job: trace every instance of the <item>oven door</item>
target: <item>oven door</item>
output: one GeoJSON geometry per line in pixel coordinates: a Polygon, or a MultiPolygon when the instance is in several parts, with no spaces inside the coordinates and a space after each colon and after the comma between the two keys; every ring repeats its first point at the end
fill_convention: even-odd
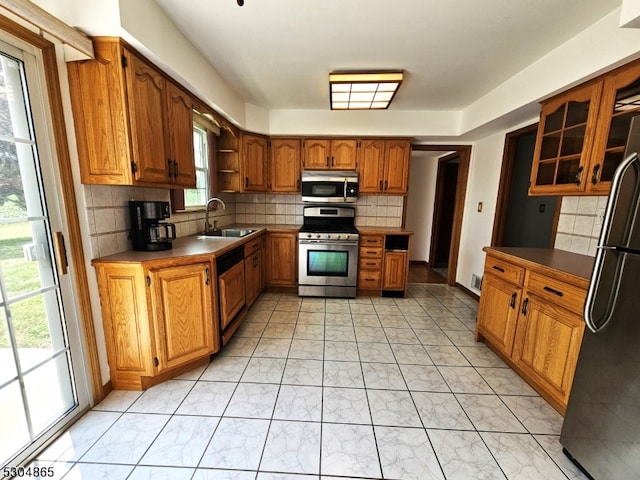
{"type": "Polygon", "coordinates": [[[333,286],[344,286],[355,287],[357,283],[357,268],[358,246],[357,242],[333,240],[299,240],[299,285],[333,286]]]}

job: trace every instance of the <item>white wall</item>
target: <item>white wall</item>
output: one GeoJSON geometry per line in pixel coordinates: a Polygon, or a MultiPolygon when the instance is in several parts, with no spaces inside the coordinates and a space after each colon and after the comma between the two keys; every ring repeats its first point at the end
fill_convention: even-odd
{"type": "Polygon", "coordinates": [[[407,201],[406,228],[414,232],[411,244],[410,261],[428,261],[431,241],[431,236],[438,163],[438,158],[443,152],[414,151],[411,156],[409,186],[409,193],[407,201]]]}
{"type": "Polygon", "coordinates": [[[468,182],[463,219],[456,282],[473,291],[480,293],[471,287],[471,274],[482,275],[485,255],[482,249],[490,244],[496,207],[498,186],[502,163],[505,137],[506,133],[536,122],[535,118],[521,124],[482,139],[473,144],[472,149],[468,182]],[[483,204],[482,212],[477,211],[479,201],[483,204]]]}

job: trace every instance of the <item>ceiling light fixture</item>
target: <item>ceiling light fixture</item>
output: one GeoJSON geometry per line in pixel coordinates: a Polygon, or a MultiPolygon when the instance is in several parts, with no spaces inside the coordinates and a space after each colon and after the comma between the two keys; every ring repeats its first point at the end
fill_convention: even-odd
{"type": "Polygon", "coordinates": [[[403,80],[403,71],[355,72],[330,72],[329,77],[331,110],[372,110],[387,109],[403,80]]]}

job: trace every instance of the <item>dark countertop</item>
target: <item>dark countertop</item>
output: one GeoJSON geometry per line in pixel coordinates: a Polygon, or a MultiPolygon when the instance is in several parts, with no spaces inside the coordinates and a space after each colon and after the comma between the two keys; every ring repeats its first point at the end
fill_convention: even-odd
{"type": "Polygon", "coordinates": [[[489,254],[509,260],[513,260],[529,268],[532,268],[552,275],[554,270],[563,272],[574,277],[584,283],[589,281],[592,271],[595,258],[590,256],[578,254],[558,249],[544,248],[500,247],[485,247],[483,250],[489,254]]]}
{"type": "Polygon", "coordinates": [[[241,238],[233,237],[205,237],[198,235],[180,237],[173,241],[171,250],[148,252],[132,250],[94,259],[93,264],[114,262],[123,263],[139,263],[143,262],[164,261],[189,256],[208,255],[218,256],[252,240],[266,231],[299,231],[300,225],[261,225],[233,224],[221,228],[245,228],[257,231],[241,238]]]}
{"type": "Polygon", "coordinates": [[[409,235],[413,235],[414,232],[400,227],[386,227],[364,226],[356,227],[360,234],[381,234],[409,235]]]}

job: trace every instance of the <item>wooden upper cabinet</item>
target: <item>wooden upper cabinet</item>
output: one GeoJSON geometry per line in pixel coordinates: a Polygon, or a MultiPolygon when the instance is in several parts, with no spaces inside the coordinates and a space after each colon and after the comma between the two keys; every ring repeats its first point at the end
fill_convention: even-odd
{"type": "Polygon", "coordinates": [[[604,81],[599,115],[595,135],[591,166],[587,180],[586,191],[597,194],[608,194],[615,169],[622,162],[632,117],[640,114],[640,103],[638,95],[640,94],[640,62],[634,62],[605,77],[604,81]]]}
{"type": "Polygon", "coordinates": [[[331,141],[331,163],[330,168],[336,170],[355,170],[357,161],[357,141],[354,139],[335,139],[331,141]]]}
{"type": "Polygon", "coordinates": [[[273,138],[270,143],[270,160],[269,191],[278,193],[289,192],[300,192],[300,183],[301,143],[300,139],[290,138],[273,138]]]}
{"type": "Polygon", "coordinates": [[[129,109],[129,121],[134,172],[135,179],[140,182],[159,183],[169,182],[169,158],[165,154],[165,142],[160,139],[165,139],[165,113],[164,109],[166,81],[155,69],[131,52],[125,52],[124,56],[127,66],[124,70],[126,82],[127,102],[129,109]]]}
{"type": "Polygon", "coordinates": [[[81,181],[86,184],[106,184],[121,185],[133,183],[133,174],[131,166],[131,148],[125,100],[125,89],[123,69],[121,63],[122,48],[118,42],[94,41],[95,60],[91,60],[67,63],[75,131],[80,163],[81,181]]]}
{"type": "Polygon", "coordinates": [[[638,97],[640,90],[640,61],[634,61],[587,83],[552,98],[542,104],[541,117],[538,129],[529,193],[533,195],[555,194],[560,195],[608,195],[614,172],[623,159],[632,116],[640,115],[640,104],[638,97]]]}
{"type": "Polygon", "coordinates": [[[308,170],[313,169],[328,169],[330,165],[330,149],[331,141],[323,139],[305,139],[303,142],[303,168],[308,170]]]}
{"type": "Polygon", "coordinates": [[[359,193],[403,195],[407,193],[408,187],[409,164],[411,151],[411,141],[407,139],[362,139],[359,144],[358,153],[359,193]]]}
{"type": "Polygon", "coordinates": [[[268,183],[267,169],[268,149],[268,142],[266,137],[242,132],[240,146],[241,170],[243,178],[241,189],[244,192],[266,192],[268,183]]]}
{"type": "Polygon", "coordinates": [[[359,193],[381,193],[383,189],[384,173],[385,140],[377,139],[368,139],[360,141],[358,167],[359,179],[359,193]]]}
{"type": "Polygon", "coordinates": [[[196,175],[195,170],[193,136],[193,108],[191,96],[186,92],[174,84],[167,82],[167,97],[166,102],[167,108],[166,137],[168,141],[168,155],[171,169],[170,173],[177,185],[189,187],[195,186],[196,175]]]}
{"type": "Polygon", "coordinates": [[[385,156],[384,193],[389,194],[405,194],[408,190],[408,186],[409,164],[411,152],[411,142],[408,140],[387,140],[385,143],[385,156]]]}
{"type": "Polygon", "coordinates": [[[357,141],[354,139],[303,139],[303,168],[309,170],[355,170],[357,161],[357,141]]]}
{"type": "Polygon", "coordinates": [[[602,81],[595,81],[571,90],[543,103],[535,146],[529,193],[533,195],[564,194],[580,194],[584,192],[587,181],[587,173],[591,157],[595,128],[602,89],[602,81]]]}
{"type": "Polygon", "coordinates": [[[171,188],[195,186],[195,169],[191,172],[187,163],[193,163],[193,132],[192,103],[187,93],[176,86],[158,70],[116,38],[96,38],[94,42],[95,59],[68,63],[69,79],[75,130],[78,145],[82,183],[92,184],[158,186],[171,188]]]}

